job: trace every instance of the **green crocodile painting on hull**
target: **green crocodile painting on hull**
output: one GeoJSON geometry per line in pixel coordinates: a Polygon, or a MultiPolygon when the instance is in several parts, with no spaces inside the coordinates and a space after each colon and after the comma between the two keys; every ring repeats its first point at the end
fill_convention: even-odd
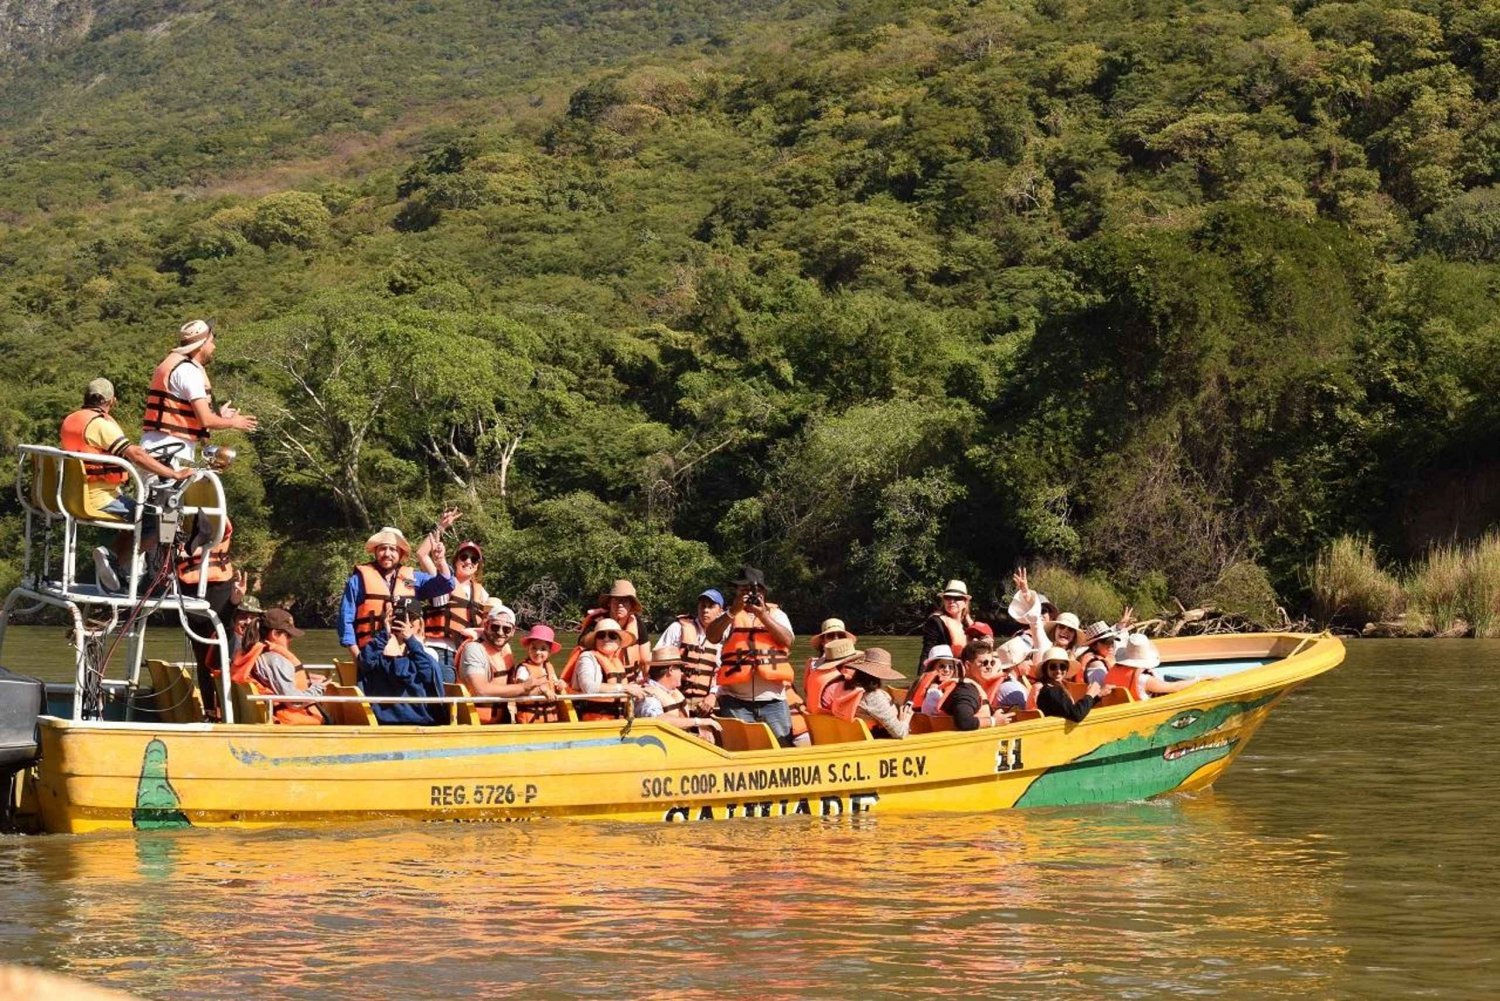
{"type": "Polygon", "coordinates": [[[1197,770],[1232,753],[1239,739],[1218,733],[1225,723],[1240,715],[1267,705],[1281,693],[1275,693],[1254,701],[1224,703],[1205,710],[1191,709],[1178,713],[1148,734],[1134,734],[1105,744],[1064,765],[1052,767],[1033,781],[1015,805],[1019,807],[1073,805],[1088,803],[1139,800],[1175,789],[1197,770]]]}
{"type": "Polygon", "coordinates": [[[191,823],[180,809],[180,800],[167,775],[167,746],[158,738],[154,738],[146,744],[136,796],[136,806],[132,813],[132,824],[138,830],[148,830],[190,827],[191,823]]]}

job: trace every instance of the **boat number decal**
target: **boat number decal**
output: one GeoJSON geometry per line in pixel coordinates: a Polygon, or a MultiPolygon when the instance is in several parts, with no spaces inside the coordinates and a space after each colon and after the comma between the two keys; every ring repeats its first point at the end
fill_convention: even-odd
{"type": "Polygon", "coordinates": [[[874,792],[862,792],[848,795],[827,795],[816,797],[696,805],[675,805],[664,810],[663,821],[680,822],[743,818],[766,818],[775,816],[816,815],[824,817],[870,813],[880,797],[874,792]]]}
{"type": "Polygon", "coordinates": [[[540,793],[536,784],[528,783],[524,785],[475,783],[471,784],[435,784],[430,786],[430,805],[443,807],[529,804],[535,801],[540,793]]]}
{"type": "Polygon", "coordinates": [[[668,799],[683,796],[702,796],[868,782],[875,779],[918,778],[926,775],[926,754],[882,758],[878,762],[862,761],[831,762],[823,765],[809,764],[715,772],[691,772],[678,775],[651,776],[641,779],[640,796],[645,799],[668,799]]]}
{"type": "Polygon", "coordinates": [[[997,773],[1022,770],[1022,738],[1011,738],[998,740],[996,755],[996,765],[995,769],[997,773]]]}

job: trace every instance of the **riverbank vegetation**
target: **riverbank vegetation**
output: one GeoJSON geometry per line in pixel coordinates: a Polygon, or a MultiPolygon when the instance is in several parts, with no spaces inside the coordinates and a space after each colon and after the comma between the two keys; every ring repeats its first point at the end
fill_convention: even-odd
{"type": "MultiPolygon", "coordinates": [[[[175,325],[200,313],[221,321],[215,387],[263,419],[231,477],[242,561],[263,571],[265,597],[324,613],[368,529],[390,522],[420,532],[446,503],[465,508],[464,532],[485,542],[490,589],[561,619],[610,578],[630,575],[654,613],[681,606],[744,559],[766,568],[777,596],[794,610],[838,611],[860,630],[911,627],[944,579],[963,577],[994,616],[1015,562],[1047,565],[1044,588],[1088,616],[1214,606],[1268,626],[1303,614],[1383,622],[1403,597],[1414,616],[1479,628],[1488,541],[1389,588],[1371,547],[1409,565],[1441,539],[1478,539],[1500,498],[1500,471],[1487,446],[1500,430],[1500,222],[1500,18],[1487,8],[1441,2],[1139,4],[806,2],[793,6],[682,7],[686,30],[672,27],[677,3],[630,3],[569,38],[592,39],[588,56],[501,72],[479,41],[508,51],[557,26],[541,8],[511,36],[485,18],[456,61],[361,58],[358,91],[311,46],[283,71],[238,3],[192,18],[109,22],[67,56],[10,71],[25,100],[0,117],[7,194],[0,223],[0,436],[48,441],[91,373],[115,379],[128,425],[175,325]],[[170,80],[176,54],[220,40],[213,119],[179,101],[141,134],[103,125],[112,106],[128,121],[170,80]],[[82,112],[88,80],[127,55],[135,75],[110,76],[80,138],[53,124],[82,112]]],[[[324,8],[285,5],[275,32],[326,35],[324,8]]],[[[359,21],[372,39],[414,30],[395,13],[394,27],[359,21]]],[[[0,542],[14,553],[16,505],[6,502],[0,542]]],[[[341,32],[334,52],[359,53],[359,35],[341,32]]],[[[442,28],[463,4],[429,4],[442,28]]]]}
{"type": "Polygon", "coordinates": [[[1312,589],[1317,603],[1316,612],[1325,621],[1372,635],[1500,637],[1500,532],[1490,531],[1472,544],[1438,543],[1399,575],[1379,566],[1375,549],[1367,538],[1339,537],[1319,556],[1312,569],[1312,589]]]}

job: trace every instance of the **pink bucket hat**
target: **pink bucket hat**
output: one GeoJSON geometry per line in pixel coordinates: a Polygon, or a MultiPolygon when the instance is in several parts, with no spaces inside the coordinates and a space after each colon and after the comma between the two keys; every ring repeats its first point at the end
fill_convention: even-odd
{"type": "Polygon", "coordinates": [[[547,625],[538,623],[533,625],[523,640],[523,644],[529,644],[533,642],[545,642],[550,644],[551,652],[555,654],[561,650],[561,644],[556,641],[554,630],[547,625]]]}

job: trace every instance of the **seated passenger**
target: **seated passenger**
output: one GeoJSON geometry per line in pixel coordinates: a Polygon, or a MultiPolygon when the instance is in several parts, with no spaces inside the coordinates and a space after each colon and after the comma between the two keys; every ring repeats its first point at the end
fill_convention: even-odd
{"type": "MultiPolygon", "coordinates": [[[[955,730],[970,731],[987,726],[1001,725],[1010,721],[1009,715],[992,711],[992,703],[998,695],[999,685],[1004,678],[999,657],[986,641],[968,644],[963,655],[964,676],[939,706],[939,712],[953,717],[955,730]]],[[[1024,638],[1009,641],[1016,649],[1030,649],[1024,638]]]]}
{"type": "Polygon", "coordinates": [[[1055,646],[1071,652],[1079,645],[1079,639],[1080,621],[1077,615],[1071,612],[1062,612],[1048,624],[1045,631],[1049,641],[1049,646],[1055,646]]]}
{"type": "MultiPolygon", "coordinates": [[[[451,672],[446,672],[422,642],[423,622],[419,603],[409,601],[399,606],[387,603],[383,625],[359,650],[357,662],[358,680],[366,696],[445,697],[444,685],[456,680],[451,672]]],[[[449,706],[441,704],[386,704],[374,703],[371,708],[381,724],[443,725],[450,721],[449,706]]]]}
{"type": "Polygon", "coordinates": [[[862,652],[856,649],[856,640],[850,636],[826,640],[821,650],[821,655],[810,662],[804,681],[806,696],[804,711],[810,713],[827,713],[832,712],[834,698],[853,676],[848,663],[861,656],[862,652]]]}
{"type": "MultiPolygon", "coordinates": [[[[111,413],[116,401],[113,385],[105,378],[96,378],[89,382],[83,396],[83,407],[65,417],[60,428],[60,446],[66,451],[97,455],[108,455],[127,460],[145,475],[181,481],[193,475],[192,469],[175,469],[159,461],[139,445],[129,441],[111,413]]],[[[125,469],[112,465],[84,462],[84,509],[99,520],[133,524],[136,502],[134,497],[122,491],[129,478],[125,469]]],[[[120,569],[130,565],[132,538],[123,532],[115,532],[111,547],[98,549],[94,555],[98,582],[104,591],[121,591],[120,569]]],[[[155,518],[143,521],[142,547],[148,549],[154,544],[155,518]]]]}
{"type": "Polygon", "coordinates": [[[965,631],[966,641],[972,641],[982,639],[993,643],[995,636],[993,627],[986,622],[976,621],[966,627],[965,631]]]}
{"type": "Polygon", "coordinates": [[[1156,695],[1169,694],[1183,689],[1203,679],[1195,678],[1167,681],[1155,672],[1161,663],[1160,655],[1151,640],[1142,633],[1135,633],[1127,638],[1118,658],[1106,677],[1106,684],[1128,688],[1136,700],[1142,701],[1156,695]]]}
{"type": "MultiPolygon", "coordinates": [[[[582,694],[623,693],[639,701],[645,691],[630,679],[631,672],[622,649],[623,638],[621,626],[613,618],[604,618],[593,624],[590,634],[590,646],[579,654],[570,675],[565,673],[564,680],[572,690],[582,694]]],[[[578,706],[581,719],[609,719],[623,716],[622,703],[618,700],[583,702],[578,706]]]]}
{"type": "Polygon", "coordinates": [[[908,735],[913,706],[908,702],[898,709],[891,695],[882,687],[882,682],[903,680],[903,676],[894,670],[889,652],[880,648],[871,648],[846,664],[852,675],[847,684],[846,694],[835,701],[834,714],[847,719],[862,718],[880,728],[886,736],[900,740],[908,735]]]}
{"type": "Polygon", "coordinates": [[[1113,666],[1118,634],[1114,627],[1102,621],[1096,621],[1087,627],[1082,636],[1083,651],[1077,657],[1078,672],[1084,682],[1104,684],[1107,674],[1113,666]]]}
{"type": "MultiPolygon", "coordinates": [[[[289,648],[290,639],[304,635],[304,631],[297,627],[290,612],[283,608],[272,608],[262,613],[259,626],[249,625],[246,629],[246,638],[254,640],[256,632],[263,636],[235,657],[231,670],[231,681],[249,682],[256,694],[268,694],[314,697],[323,694],[326,678],[320,675],[310,675],[289,648]]],[[[324,715],[315,703],[289,701],[272,703],[274,722],[289,725],[322,725],[325,721],[324,715]]]]}
{"type": "MultiPolygon", "coordinates": [[[[545,687],[534,694],[554,697],[566,690],[555,672],[549,658],[561,650],[561,644],[556,641],[554,630],[547,624],[535,623],[522,641],[526,654],[522,662],[511,669],[510,678],[511,682],[525,682],[535,678],[545,679],[545,687]]],[[[558,702],[514,706],[513,711],[517,722],[558,722],[564,719],[558,702]]]]}
{"type": "Polygon", "coordinates": [[[1083,721],[1104,691],[1102,682],[1089,682],[1085,695],[1075,701],[1064,685],[1065,676],[1071,665],[1068,652],[1058,647],[1053,647],[1044,654],[1040,668],[1040,689],[1036,698],[1036,706],[1046,717],[1060,716],[1078,723],[1083,721]]]}
{"type": "MultiPolygon", "coordinates": [[[[956,686],[960,670],[960,663],[947,644],[937,644],[930,648],[928,658],[923,662],[924,676],[919,679],[909,700],[913,705],[920,701],[922,713],[936,716],[942,703],[956,686]]],[[[965,647],[966,652],[971,646],[980,646],[984,644],[970,644],[965,647]]]]}
{"type": "Polygon", "coordinates": [[[637,716],[656,719],[683,728],[693,727],[697,723],[686,713],[686,698],[680,689],[685,668],[681,650],[671,647],[653,649],[647,679],[643,687],[643,696],[637,700],[635,712],[637,716]]]}
{"type": "MultiPolygon", "coordinates": [[[[622,662],[631,673],[643,677],[646,665],[649,661],[648,627],[633,583],[626,579],[616,579],[610,589],[599,596],[598,606],[586,612],[579,633],[577,647],[570,659],[570,664],[593,646],[594,632],[605,621],[612,622],[621,636],[618,652],[622,662]]],[[[705,625],[705,639],[710,624],[705,625]]]]}
{"type": "Polygon", "coordinates": [[[1028,658],[1028,643],[1022,639],[1012,639],[996,651],[992,668],[1001,672],[1001,682],[992,694],[991,707],[1003,711],[1035,708],[1036,684],[1030,677],[1030,662],[1028,658]]]}
{"type": "MultiPolygon", "coordinates": [[[[546,693],[549,688],[548,676],[524,671],[525,681],[516,677],[517,668],[508,643],[515,630],[515,620],[513,611],[502,604],[496,603],[489,606],[480,640],[466,640],[459,647],[457,671],[458,679],[472,695],[511,698],[546,693]]],[[[508,718],[502,703],[475,705],[481,723],[496,723],[508,718]]]]}

